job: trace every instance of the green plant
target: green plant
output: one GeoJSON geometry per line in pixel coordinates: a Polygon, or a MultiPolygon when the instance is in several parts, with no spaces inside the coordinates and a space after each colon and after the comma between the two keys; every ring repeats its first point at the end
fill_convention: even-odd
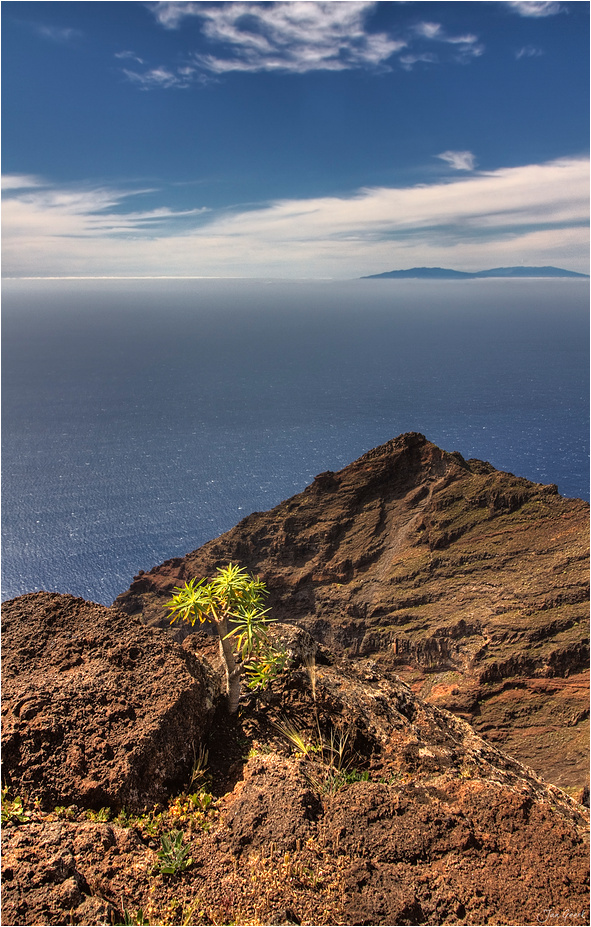
{"type": "Polygon", "coordinates": [[[211,793],[202,790],[192,794],[183,793],[177,796],[169,803],[167,815],[169,819],[179,824],[188,825],[191,829],[198,828],[203,831],[208,831],[217,812],[215,801],[211,793]]]}
{"type": "Polygon", "coordinates": [[[197,754],[193,748],[194,759],[189,787],[191,789],[198,786],[201,787],[210,782],[210,775],[207,770],[208,760],[208,751],[202,744],[197,754]]]}
{"type": "Polygon", "coordinates": [[[348,749],[350,737],[349,731],[337,731],[332,727],[328,739],[322,735],[317,714],[316,716],[318,740],[311,740],[287,721],[272,723],[276,730],[284,736],[306,762],[305,773],[307,780],[317,792],[333,794],[345,785],[359,781],[369,781],[370,776],[369,771],[359,771],[355,768],[351,768],[354,757],[348,749]]]}
{"type": "Polygon", "coordinates": [[[248,660],[244,665],[247,686],[251,691],[260,688],[266,688],[272,680],[284,670],[289,655],[285,652],[277,649],[268,641],[266,646],[260,649],[253,659],[248,660]]]}
{"type": "Polygon", "coordinates": [[[226,688],[231,714],[237,710],[240,696],[240,682],[244,664],[254,688],[268,681],[282,667],[281,652],[274,648],[268,636],[268,624],[273,620],[266,617],[268,610],[262,607],[263,598],[267,593],[265,584],[237,565],[230,563],[227,567],[218,569],[217,574],[212,580],[192,579],[182,587],[175,587],[175,595],[165,606],[172,616],[170,624],[179,618],[194,626],[196,622],[209,622],[217,629],[220,640],[220,650],[226,672],[226,688]],[[258,664],[261,668],[253,669],[258,664]]]}
{"type": "Polygon", "coordinates": [[[320,792],[326,792],[333,794],[350,781],[359,781],[352,776],[358,776],[358,771],[350,772],[350,765],[352,761],[348,753],[348,745],[350,737],[349,731],[336,731],[332,727],[328,740],[322,737],[321,742],[322,746],[320,776],[315,776],[313,772],[309,776],[310,780],[320,792]]]}
{"type": "Polygon", "coordinates": [[[378,781],[388,785],[405,785],[412,781],[412,774],[408,771],[402,771],[398,770],[398,771],[391,772],[389,776],[380,778],[378,781]]]}
{"type": "Polygon", "coordinates": [[[123,911],[122,927],[149,927],[149,921],[145,916],[142,909],[138,909],[135,915],[133,915],[124,908],[123,911]]]}
{"type": "Polygon", "coordinates": [[[99,823],[105,823],[109,821],[111,817],[111,811],[109,807],[103,807],[97,812],[90,810],[86,811],[86,817],[91,821],[99,823]]]}
{"type": "Polygon", "coordinates": [[[61,806],[57,805],[59,806],[55,806],[54,811],[55,815],[60,819],[68,820],[72,821],[76,819],[77,815],[77,810],[75,805],[67,806],[61,806]]]}
{"type": "Polygon", "coordinates": [[[331,768],[329,774],[325,778],[323,790],[333,794],[345,785],[357,782],[363,782],[370,781],[370,774],[368,770],[360,771],[356,769],[337,769],[331,768]]]}
{"type": "Polygon", "coordinates": [[[143,827],[147,834],[153,837],[157,836],[162,826],[162,813],[152,813],[154,814],[144,816],[139,822],[143,827]]]}
{"type": "Polygon", "coordinates": [[[161,842],[162,848],[158,853],[158,859],[157,870],[164,875],[174,875],[188,868],[192,863],[192,858],[188,856],[190,849],[190,845],[183,845],[183,835],[182,831],[175,830],[161,836],[161,842]]]}
{"type": "Polygon", "coordinates": [[[7,786],[1,789],[1,822],[3,825],[12,824],[20,824],[29,823],[31,816],[31,812],[25,809],[22,798],[17,796],[10,799],[10,790],[7,786]]]}
{"type": "Polygon", "coordinates": [[[138,827],[144,830],[151,836],[157,836],[162,828],[163,811],[158,811],[159,806],[155,805],[153,809],[140,814],[135,814],[125,809],[121,809],[117,815],[113,817],[112,822],[118,826],[123,828],[138,827]]]}
{"type": "Polygon", "coordinates": [[[198,794],[189,795],[189,798],[195,807],[200,809],[204,813],[206,813],[212,805],[214,801],[212,793],[201,792],[198,794]]]}
{"type": "MultiPolygon", "coordinates": [[[[113,819],[113,823],[121,827],[128,827],[132,826],[135,822],[134,816],[130,813],[123,807],[113,819]]],[[[56,807],[56,814],[58,809],[56,807]]]]}
{"type": "Polygon", "coordinates": [[[281,722],[272,722],[274,728],[288,740],[295,749],[298,754],[308,757],[312,753],[317,753],[322,751],[322,747],[320,743],[313,743],[301,732],[289,722],[285,720],[281,722]]]}

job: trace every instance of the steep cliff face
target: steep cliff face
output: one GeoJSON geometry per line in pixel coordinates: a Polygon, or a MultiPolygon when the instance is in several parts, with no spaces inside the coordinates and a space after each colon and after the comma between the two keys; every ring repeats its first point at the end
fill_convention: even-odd
{"type": "Polygon", "coordinates": [[[496,470],[489,464],[443,451],[418,434],[409,433],[371,451],[340,471],[321,473],[307,489],[266,513],[253,513],[227,533],[182,558],[175,558],[135,578],[129,590],[117,598],[116,606],[150,624],[168,625],[163,606],[175,586],[192,577],[208,575],[231,560],[260,575],[269,586],[274,617],[307,628],[315,638],[357,659],[379,663],[381,671],[400,676],[419,695],[470,720],[476,729],[550,780],[564,787],[581,788],[588,777],[588,687],[589,507],[584,501],[560,497],[555,486],[543,486],[496,470]]]}

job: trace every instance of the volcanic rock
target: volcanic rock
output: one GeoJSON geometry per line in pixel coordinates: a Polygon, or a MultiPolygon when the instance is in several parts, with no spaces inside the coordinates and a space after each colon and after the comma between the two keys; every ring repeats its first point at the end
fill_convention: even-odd
{"type": "Polygon", "coordinates": [[[41,592],[14,599],[2,605],[2,782],[16,784],[31,800],[38,799],[45,808],[82,802],[86,807],[141,808],[167,797],[173,785],[185,779],[212,716],[220,681],[209,665],[161,632],[146,627],[138,620],[119,611],[65,595],[41,592]]]}
{"type": "MultiPolygon", "coordinates": [[[[24,795],[28,817],[10,816],[2,834],[2,923],[17,925],[54,924],[159,923],[324,924],[587,924],[588,886],[588,811],[559,789],[545,784],[537,775],[480,738],[465,721],[420,700],[403,681],[385,678],[374,664],[348,662],[313,641],[305,631],[280,625],[273,630],[275,642],[289,651],[289,666],[267,689],[245,694],[238,717],[228,717],[221,699],[209,730],[209,772],[214,804],[184,793],[170,806],[133,819],[98,820],[83,810],[89,794],[81,791],[78,815],[69,821],[60,811],[38,811],[26,800],[27,768],[17,767],[12,778],[13,794],[24,795]],[[191,854],[185,868],[168,876],[157,866],[161,834],[179,833],[191,854]]],[[[163,631],[128,622],[127,646],[147,647],[146,640],[158,641],[178,673],[182,659],[163,631]]],[[[53,625],[75,634],[84,602],[53,596],[53,625]]],[[[215,641],[197,633],[183,644],[189,665],[204,665],[215,650],[215,641]]],[[[52,683],[58,718],[62,718],[60,692],[71,693],[66,669],[52,683]]],[[[147,694],[139,674],[133,673],[126,692],[131,701],[147,694]]],[[[121,628],[117,618],[103,637],[105,646],[116,646],[121,628]]],[[[34,613],[36,596],[19,599],[21,620],[34,613]]],[[[111,737],[115,755],[126,741],[126,730],[118,727],[111,737]]],[[[42,764],[50,780],[55,774],[52,757],[46,754],[42,764]]],[[[155,724],[168,716],[160,701],[154,708],[155,724]]],[[[82,773],[72,772],[76,787],[83,782],[82,773]]],[[[50,639],[38,653],[51,651],[50,639]]]]}
{"type": "MultiPolygon", "coordinates": [[[[314,637],[356,659],[375,661],[383,672],[403,678],[420,696],[469,720],[479,732],[554,783],[578,792],[588,783],[589,753],[589,504],[560,496],[555,485],[540,485],[497,470],[488,463],[441,450],[420,434],[409,433],[373,450],[338,472],[322,472],[306,490],[266,512],[251,514],[230,531],[181,558],[174,558],[136,577],[129,590],[117,598],[115,605],[153,625],[169,625],[163,608],[175,587],[194,577],[210,576],[218,567],[236,561],[267,582],[273,616],[308,629],[314,637]]],[[[178,629],[180,639],[190,629],[178,629]]]]}

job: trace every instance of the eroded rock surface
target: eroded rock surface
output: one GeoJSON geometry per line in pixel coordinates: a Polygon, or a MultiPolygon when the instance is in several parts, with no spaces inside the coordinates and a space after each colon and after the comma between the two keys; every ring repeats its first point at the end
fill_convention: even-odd
{"type": "Polygon", "coordinates": [[[230,561],[239,563],[268,583],[274,616],[309,629],[314,637],[362,661],[374,660],[384,672],[399,675],[422,697],[471,721],[480,732],[557,784],[580,791],[588,782],[589,746],[589,506],[584,501],[559,497],[555,485],[543,486],[494,469],[490,464],[447,453],[413,432],[378,447],[337,473],[321,473],[310,487],[266,513],[253,513],[230,531],[182,558],[176,558],[136,577],[129,590],[117,598],[117,606],[151,624],[168,624],[163,607],[174,587],[193,577],[207,576],[230,561]]]}
{"type": "Polygon", "coordinates": [[[218,678],[203,660],[187,651],[160,630],[151,629],[124,613],[66,595],[39,592],[3,603],[2,609],[2,782],[15,783],[32,799],[39,799],[44,807],[80,802],[89,807],[138,808],[165,799],[174,783],[183,780],[209,724],[219,687],[218,678]]]}
{"type": "MultiPolygon", "coordinates": [[[[182,803],[127,823],[88,821],[81,807],[76,820],[58,820],[55,813],[31,812],[29,824],[11,820],[3,829],[3,924],[114,924],[141,915],[156,924],[586,924],[588,900],[588,811],[559,789],[545,784],[537,775],[480,738],[466,722],[419,699],[403,682],[385,678],[375,666],[347,663],[293,627],[277,627],[273,633],[290,651],[290,664],[267,690],[245,695],[238,717],[230,719],[220,702],[209,732],[209,782],[215,801],[207,810],[181,815],[182,803]],[[191,862],[174,876],[158,871],[159,836],[180,829],[191,862]]],[[[214,642],[200,633],[186,641],[187,655],[208,661],[215,652],[214,642]]],[[[133,626],[140,641],[146,630],[133,626]]]]}

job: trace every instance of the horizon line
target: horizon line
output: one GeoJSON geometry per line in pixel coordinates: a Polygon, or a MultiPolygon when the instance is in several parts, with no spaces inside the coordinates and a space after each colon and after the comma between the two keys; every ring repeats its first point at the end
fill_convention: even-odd
{"type": "Polygon", "coordinates": [[[255,280],[259,279],[272,280],[349,280],[362,278],[317,277],[279,277],[262,275],[257,277],[210,275],[21,275],[2,275],[0,280],[90,280],[94,279],[131,280],[175,279],[212,279],[245,280],[250,279],[255,280]]]}
{"type": "MultiPolygon", "coordinates": [[[[25,280],[29,281],[38,280],[270,280],[285,281],[322,280],[339,282],[364,280],[383,275],[379,274],[350,277],[320,276],[303,276],[293,277],[261,275],[255,276],[234,275],[230,276],[222,275],[175,275],[169,274],[149,275],[19,275],[1,274],[0,280],[25,280]]],[[[541,269],[550,265],[527,265],[533,269],[541,269]]],[[[505,277],[499,276],[488,279],[520,279],[519,277],[505,277]]],[[[587,278],[591,276],[582,271],[571,272],[587,278]]],[[[403,273],[410,270],[425,268],[405,268],[394,273],[403,273]]],[[[468,271],[459,271],[459,273],[474,274],[482,272],[468,271]]],[[[547,277],[543,275],[543,279],[553,279],[552,277],[547,277]]],[[[445,268],[426,268],[427,269],[447,269],[445,268]]],[[[542,279],[533,276],[529,279],[542,279]]],[[[393,272],[385,272],[385,275],[393,272]]],[[[555,279],[567,279],[557,277],[555,279]]]]}

